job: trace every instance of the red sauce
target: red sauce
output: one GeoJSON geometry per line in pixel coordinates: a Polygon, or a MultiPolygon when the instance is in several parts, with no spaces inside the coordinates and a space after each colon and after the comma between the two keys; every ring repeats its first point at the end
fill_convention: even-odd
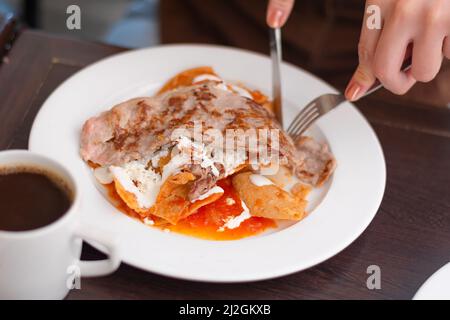
{"type": "Polygon", "coordinates": [[[276,227],[276,223],[271,219],[256,217],[252,217],[242,222],[240,226],[234,229],[226,229],[223,231],[218,231],[219,228],[223,226],[225,221],[230,218],[240,215],[243,210],[240,199],[233,187],[229,179],[220,180],[218,185],[225,190],[221,198],[212,203],[202,207],[194,214],[181,221],[176,225],[167,227],[172,231],[197,237],[205,239],[216,240],[231,240],[238,239],[258,234],[272,227],[276,227]]]}
{"type": "MultiPolygon", "coordinates": [[[[181,221],[176,225],[164,225],[158,228],[167,229],[173,232],[210,240],[234,240],[259,234],[270,228],[276,227],[275,221],[271,219],[256,217],[252,217],[242,222],[240,226],[234,229],[226,229],[222,231],[217,230],[224,225],[224,221],[230,218],[240,215],[243,210],[240,199],[232,185],[230,179],[220,180],[218,184],[224,190],[224,194],[217,201],[202,207],[194,214],[181,221]],[[231,201],[226,199],[232,199],[231,201]]],[[[117,208],[122,212],[132,217],[142,221],[142,217],[126,205],[117,193],[113,184],[105,185],[109,197],[117,208]]]]}

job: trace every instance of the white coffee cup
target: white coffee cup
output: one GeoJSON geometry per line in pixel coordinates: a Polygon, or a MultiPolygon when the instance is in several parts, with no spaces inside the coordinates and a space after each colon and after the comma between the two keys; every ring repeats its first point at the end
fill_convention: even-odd
{"type": "MultiPolygon", "coordinates": [[[[120,261],[115,236],[100,230],[95,226],[83,225],[80,221],[80,199],[76,181],[69,171],[56,162],[44,156],[24,150],[0,151],[0,168],[7,167],[28,166],[45,170],[55,175],[66,183],[73,193],[73,201],[71,207],[56,221],[40,228],[28,231],[0,231],[0,299],[63,299],[80,277],[100,276],[110,274],[118,268],[120,261]],[[109,255],[108,259],[97,261],[80,261],[82,239],[99,244],[105,248],[109,255]]],[[[1,212],[0,214],[15,214],[1,212]]]]}

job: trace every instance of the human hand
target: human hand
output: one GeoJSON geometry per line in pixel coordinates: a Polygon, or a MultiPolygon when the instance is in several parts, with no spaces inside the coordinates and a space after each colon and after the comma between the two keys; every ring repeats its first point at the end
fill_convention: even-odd
{"type": "Polygon", "coordinates": [[[358,49],[359,55],[359,65],[348,86],[345,93],[347,99],[354,101],[359,99],[374,83],[377,79],[389,90],[396,94],[404,94],[417,82],[428,82],[435,78],[441,67],[442,61],[444,56],[450,59],[450,0],[367,0],[366,9],[371,5],[376,5],[381,9],[382,29],[370,29],[366,26],[369,15],[366,10],[358,49]],[[406,72],[401,71],[401,67],[405,58],[412,56],[412,68],[406,72]]]}
{"type": "Polygon", "coordinates": [[[267,12],[267,24],[272,28],[279,28],[283,26],[286,22],[291,12],[294,5],[295,0],[269,0],[267,12]]]}

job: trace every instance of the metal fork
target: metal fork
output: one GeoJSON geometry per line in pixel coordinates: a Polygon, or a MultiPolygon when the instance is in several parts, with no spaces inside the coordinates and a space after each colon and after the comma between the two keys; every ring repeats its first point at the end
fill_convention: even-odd
{"type": "MultiPolygon", "coordinates": [[[[334,109],[347,99],[343,94],[324,94],[315,99],[308,104],[301,110],[291,123],[286,132],[293,138],[294,142],[316,121],[322,116],[334,109]]],[[[361,99],[384,87],[378,80],[372,88],[361,97],[361,99]]],[[[411,68],[411,61],[409,58],[404,64],[403,73],[411,68]]]]}

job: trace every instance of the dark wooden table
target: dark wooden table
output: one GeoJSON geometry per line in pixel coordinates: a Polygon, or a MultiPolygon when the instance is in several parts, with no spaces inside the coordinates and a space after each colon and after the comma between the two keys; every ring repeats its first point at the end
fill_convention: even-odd
{"type": "MultiPolygon", "coordinates": [[[[357,105],[369,120],[380,140],[385,153],[388,173],[386,192],[381,206],[375,218],[366,231],[351,245],[338,255],[311,269],[278,279],[244,284],[212,284],[175,280],[142,271],[124,264],[111,276],[82,280],[82,289],[69,294],[68,299],[307,299],[410,299],[423,282],[434,272],[450,260],[450,111],[445,108],[436,108],[423,103],[412,103],[407,100],[381,93],[369,98],[357,105]],[[368,265],[378,265],[381,269],[381,290],[369,290],[366,286],[368,265]]],[[[42,103],[61,82],[90,63],[124,50],[100,44],[62,38],[33,31],[24,31],[17,36],[10,51],[6,53],[0,66],[0,149],[26,148],[31,124],[42,103]]],[[[92,248],[86,247],[82,256],[88,259],[96,259],[103,256],[92,248]]],[[[4,28],[5,22],[0,19],[0,39],[11,39],[11,28],[4,28]]]]}

